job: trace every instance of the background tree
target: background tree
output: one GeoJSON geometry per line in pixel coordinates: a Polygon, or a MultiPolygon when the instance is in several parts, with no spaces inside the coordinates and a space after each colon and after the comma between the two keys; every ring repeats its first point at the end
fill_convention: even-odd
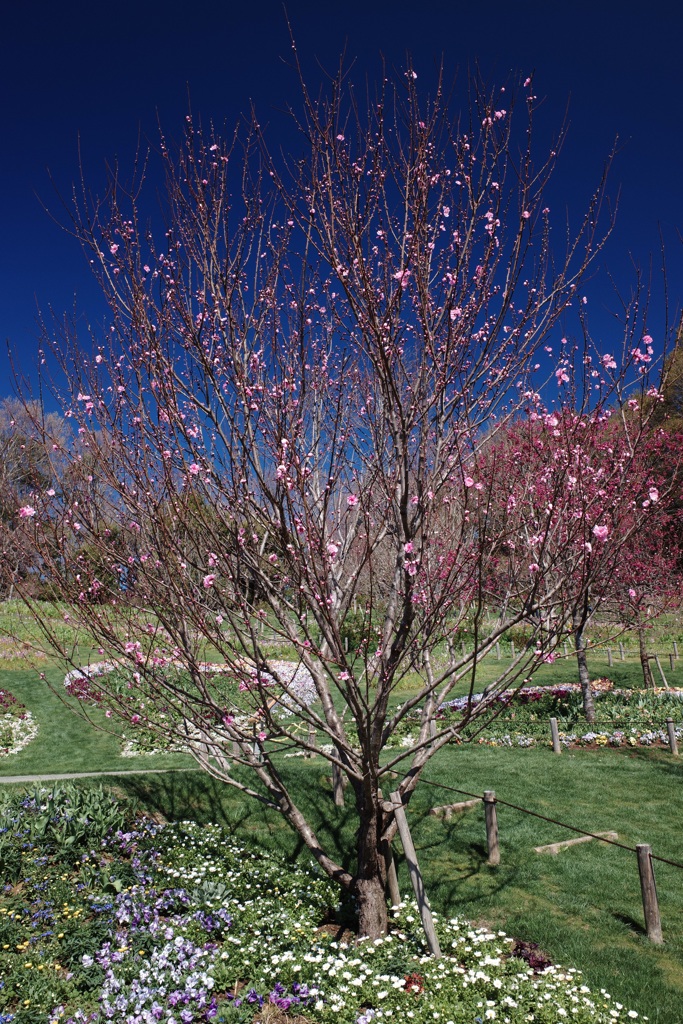
{"type": "MultiPolygon", "coordinates": [[[[527,417],[515,419],[485,450],[485,476],[494,492],[509,494],[505,517],[506,533],[489,603],[519,603],[517,588],[533,576],[538,614],[546,617],[545,629],[551,639],[564,633],[573,639],[586,719],[591,723],[595,716],[585,639],[588,622],[601,608],[610,618],[615,608],[615,580],[628,592],[636,586],[639,596],[659,594],[661,609],[669,606],[677,589],[677,507],[681,499],[677,467],[681,457],[680,439],[653,426],[649,403],[643,409],[634,397],[626,415],[598,406],[594,411],[581,413],[570,407],[560,413],[538,411],[536,402],[529,406],[527,417]]],[[[632,623],[629,616],[625,622],[614,621],[615,633],[632,623]]],[[[609,355],[602,362],[615,362],[609,355]]]]}
{"type": "MultiPolygon", "coordinates": [[[[427,763],[461,727],[439,728],[435,711],[464,677],[474,691],[477,664],[509,627],[524,621],[534,640],[499,676],[488,700],[466,708],[462,724],[487,711],[494,694],[527,676],[557,641],[557,626],[550,614],[560,586],[527,571],[510,573],[514,588],[498,621],[485,630],[484,599],[509,531],[507,490],[487,486],[481,448],[534,395],[570,377],[538,353],[564,314],[579,303],[581,277],[599,252],[602,185],[563,254],[551,246],[551,219],[543,195],[556,154],[535,165],[530,132],[535,100],[530,80],[523,86],[521,124],[479,89],[464,122],[455,120],[438,82],[432,99],[420,97],[412,69],[362,109],[341,74],[319,100],[303,90],[298,150],[288,161],[271,158],[259,125],[227,145],[188,119],[177,151],[161,139],[166,176],[166,222],[157,236],[138,204],[141,181],[124,188],[115,177],[103,202],[91,202],[85,189],[73,223],[112,311],[108,332],[93,338],[91,356],[74,333],[63,366],[73,387],[63,406],[78,427],[77,443],[59,448],[86,495],[87,456],[98,464],[100,495],[95,504],[35,494],[35,529],[45,531],[41,553],[91,641],[130,668],[97,680],[108,708],[122,718],[182,740],[210,773],[282,813],[324,870],[357,897],[361,934],[378,936],[387,924],[383,843],[396,829],[380,793],[396,789],[407,803],[427,763]],[[326,742],[321,752],[350,782],[358,823],[355,853],[340,863],[324,848],[289,789],[286,764],[271,741],[282,740],[308,751],[308,725],[326,742]],[[455,635],[466,614],[475,625],[475,649],[446,666],[433,659],[434,648],[455,635]],[[106,603],[89,600],[104,587],[97,564],[134,577],[134,603],[112,587],[106,603]],[[382,754],[397,726],[412,712],[419,715],[419,737],[411,747],[382,754]],[[263,622],[295,653],[295,664],[275,663],[263,638],[263,622]],[[396,688],[418,667],[422,673],[415,693],[397,707],[396,688]],[[133,550],[124,566],[111,530],[115,521],[133,550]],[[224,674],[207,674],[203,662],[210,652],[224,659],[224,674]],[[357,645],[347,653],[345,635],[352,615],[357,645]],[[97,559],[72,546],[77,533],[97,559]],[[440,530],[446,516],[454,528],[447,537],[440,530]],[[311,679],[313,704],[300,681],[311,679]]],[[[586,378],[592,405],[622,394],[626,377],[586,378]]],[[[537,504],[537,533],[555,530],[554,509],[537,504]]]]}
{"type": "Polygon", "coordinates": [[[18,508],[30,502],[31,495],[37,491],[44,492],[59,485],[60,468],[55,453],[46,442],[46,437],[54,438],[62,447],[68,434],[62,415],[52,412],[45,416],[38,401],[21,402],[17,397],[6,397],[0,401],[0,550],[7,569],[0,580],[3,595],[12,598],[17,579],[31,580],[32,587],[40,589],[40,561],[33,542],[32,532],[18,515],[18,508]]]}

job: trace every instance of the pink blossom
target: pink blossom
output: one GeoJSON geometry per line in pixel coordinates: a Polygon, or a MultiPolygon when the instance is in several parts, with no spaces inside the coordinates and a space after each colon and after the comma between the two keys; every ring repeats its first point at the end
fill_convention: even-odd
{"type": "Polygon", "coordinates": [[[131,721],[134,725],[135,724],[139,723],[141,719],[139,715],[135,714],[131,716],[131,721]]]}
{"type": "Polygon", "coordinates": [[[609,527],[605,525],[596,524],[593,528],[593,533],[596,538],[604,543],[607,539],[609,534],[609,527]]]}
{"type": "Polygon", "coordinates": [[[404,546],[404,550],[406,554],[409,554],[413,552],[414,548],[414,546],[412,542],[407,542],[404,546]]]}
{"type": "Polygon", "coordinates": [[[569,376],[564,368],[560,367],[555,371],[555,375],[557,379],[558,383],[565,383],[569,382],[569,376]]]}
{"type": "Polygon", "coordinates": [[[208,564],[210,568],[215,568],[218,563],[218,556],[213,552],[209,552],[208,557],[208,564]]]}
{"type": "Polygon", "coordinates": [[[648,493],[650,501],[654,503],[659,500],[659,491],[655,486],[651,486],[648,493]]]}
{"type": "Polygon", "coordinates": [[[531,214],[528,210],[526,210],[522,212],[522,218],[526,220],[530,218],[531,214]]]}
{"type": "Polygon", "coordinates": [[[331,542],[327,544],[327,551],[331,558],[334,559],[338,552],[338,547],[335,543],[331,542]]]}
{"type": "Polygon", "coordinates": [[[215,618],[215,622],[219,627],[223,622],[224,620],[222,615],[218,614],[215,618]]]}
{"type": "Polygon", "coordinates": [[[33,518],[36,514],[36,509],[29,505],[25,505],[19,509],[19,517],[23,519],[28,518],[33,518]]]}
{"type": "Polygon", "coordinates": [[[544,662],[548,663],[552,663],[556,660],[556,656],[554,652],[549,652],[543,658],[544,662]]]}
{"type": "Polygon", "coordinates": [[[393,274],[393,278],[398,281],[400,287],[405,288],[412,273],[409,269],[406,268],[393,274]]]}
{"type": "Polygon", "coordinates": [[[359,499],[357,495],[352,493],[347,496],[347,506],[352,507],[357,506],[359,502],[359,499]]]}
{"type": "Polygon", "coordinates": [[[203,579],[203,585],[206,590],[212,587],[215,582],[216,578],[216,574],[207,574],[203,579]]]}
{"type": "Polygon", "coordinates": [[[273,553],[268,558],[269,563],[273,565],[277,564],[278,560],[278,558],[277,554],[273,553]]]}
{"type": "Polygon", "coordinates": [[[189,467],[189,473],[194,476],[198,475],[201,471],[201,467],[196,463],[192,463],[189,467]]]}
{"type": "Polygon", "coordinates": [[[636,598],[636,593],[635,589],[631,588],[628,590],[629,598],[634,599],[636,598]]]}
{"type": "Polygon", "coordinates": [[[606,354],[601,357],[601,362],[605,369],[617,369],[617,364],[612,355],[610,354],[606,354]]]}
{"type": "Polygon", "coordinates": [[[464,487],[469,488],[473,487],[475,482],[473,478],[469,476],[465,476],[464,481],[464,487]]]}
{"type": "Polygon", "coordinates": [[[417,561],[413,561],[405,563],[405,569],[408,574],[412,577],[416,575],[418,567],[417,561]]]}
{"type": "Polygon", "coordinates": [[[534,574],[538,572],[540,567],[539,564],[534,562],[535,563],[530,563],[528,567],[530,574],[534,574]]]}

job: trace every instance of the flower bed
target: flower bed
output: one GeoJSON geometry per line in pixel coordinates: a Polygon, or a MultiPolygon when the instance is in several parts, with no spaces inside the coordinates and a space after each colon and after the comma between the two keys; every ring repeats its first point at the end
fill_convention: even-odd
{"type": "MultiPolygon", "coordinates": [[[[103,661],[72,670],[65,676],[64,683],[67,694],[97,707],[105,703],[104,695],[97,683],[98,678],[109,676],[108,684],[111,689],[124,696],[131,708],[131,730],[122,737],[121,755],[125,757],[187,751],[187,747],[180,742],[167,742],[154,730],[144,727],[144,681],[139,672],[132,672],[129,667],[112,661],[103,661]]],[[[224,664],[205,662],[200,665],[201,671],[213,677],[217,699],[225,700],[225,713],[235,717],[236,723],[247,725],[253,720],[253,712],[239,715],[240,697],[248,693],[252,686],[272,688],[274,695],[278,693],[277,680],[283,682],[291,692],[282,694],[278,700],[275,712],[282,720],[297,713],[293,696],[299,702],[310,706],[316,699],[317,695],[311,674],[299,663],[271,659],[268,663],[271,671],[257,675],[255,668],[246,673],[253,682],[237,680],[224,664]]],[[[155,667],[156,671],[175,672],[181,677],[185,675],[181,665],[174,661],[168,661],[155,667]]],[[[191,686],[184,677],[179,682],[186,688],[191,686]]]]}
{"type": "Polygon", "coordinates": [[[105,1020],[117,1024],[191,1024],[196,1021],[243,1022],[264,1018],[264,1008],[316,1023],[379,1024],[490,1021],[548,1024],[567,1019],[583,1024],[604,1024],[638,1018],[604,993],[594,997],[576,972],[551,965],[506,937],[456,919],[436,919],[444,956],[437,961],[427,955],[415,908],[410,903],[393,908],[391,932],[385,939],[348,945],[336,941],[325,926],[339,893],[314,867],[293,866],[276,857],[239,847],[222,828],[185,822],[163,826],[140,821],[123,826],[120,808],[101,792],[71,790],[8,799],[0,813],[0,857],[6,884],[0,896],[0,1021],[18,1024],[81,1024],[105,1020]]]}
{"type": "Polygon", "coordinates": [[[0,757],[17,753],[36,737],[38,731],[38,726],[30,712],[7,690],[0,689],[0,757]]]}
{"type": "MultiPolygon", "coordinates": [[[[673,717],[677,738],[683,738],[683,690],[625,690],[613,688],[609,681],[598,680],[593,684],[597,721],[590,726],[584,719],[581,688],[575,684],[552,686],[527,686],[515,693],[504,693],[495,700],[492,709],[497,716],[482,726],[476,721],[464,728],[463,735],[479,745],[519,747],[550,746],[549,718],[557,717],[561,743],[566,746],[638,746],[669,745],[664,719],[673,717]]],[[[440,706],[437,716],[438,724],[443,727],[460,720],[470,701],[469,697],[459,697],[440,706]]],[[[416,722],[420,715],[417,711],[406,717],[394,741],[397,745],[408,746],[417,739],[416,722]]],[[[481,694],[474,694],[470,705],[475,708],[483,699],[481,694]]]]}

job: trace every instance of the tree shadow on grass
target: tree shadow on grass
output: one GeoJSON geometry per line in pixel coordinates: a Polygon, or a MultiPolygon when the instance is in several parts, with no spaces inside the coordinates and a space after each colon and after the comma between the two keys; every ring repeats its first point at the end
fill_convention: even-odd
{"type": "Polygon", "coordinates": [[[630,915],[617,912],[613,912],[611,915],[615,920],[623,924],[633,932],[641,936],[646,936],[647,933],[645,927],[636,919],[630,915]]]}

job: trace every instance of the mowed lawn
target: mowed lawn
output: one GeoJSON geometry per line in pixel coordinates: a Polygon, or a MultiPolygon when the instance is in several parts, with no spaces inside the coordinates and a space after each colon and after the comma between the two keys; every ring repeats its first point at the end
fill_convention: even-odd
{"type": "MultiPolygon", "coordinates": [[[[604,988],[617,1000],[661,1024],[680,1024],[683,1020],[683,869],[655,864],[665,944],[656,948],[645,937],[635,853],[593,842],[574,846],[555,856],[534,854],[533,846],[571,838],[575,833],[501,805],[498,810],[502,864],[496,869],[487,866],[483,812],[479,806],[445,822],[428,814],[430,807],[462,798],[446,790],[423,785],[409,805],[408,816],[430,899],[436,911],[494,925],[521,939],[536,942],[560,964],[581,969],[593,990],[604,988]]],[[[683,762],[663,750],[630,749],[564,752],[560,757],[543,748],[523,750],[475,746],[447,748],[430,766],[425,776],[435,782],[477,794],[493,788],[501,799],[590,831],[615,830],[624,844],[651,843],[654,853],[683,863],[683,762]]],[[[0,686],[9,689],[37,716],[41,732],[23,752],[0,760],[0,776],[77,771],[115,771],[168,766],[177,770],[166,775],[120,776],[110,779],[118,794],[136,798],[148,811],[174,819],[214,820],[229,824],[235,833],[296,856],[302,848],[281,819],[192,768],[194,761],[180,754],[131,759],[119,757],[119,738],[94,726],[112,726],[98,710],[90,709],[94,725],[77,717],[31,670],[0,672],[0,686]]],[[[281,762],[298,799],[309,813],[321,837],[345,863],[353,859],[353,809],[333,806],[327,764],[318,757],[281,762]]],[[[408,876],[397,840],[402,891],[409,892],[408,876]]],[[[637,675],[636,664],[616,665],[621,674],[637,675]]],[[[551,667],[566,681],[571,664],[551,667]]],[[[58,689],[62,676],[52,668],[47,675],[58,689]]]]}

